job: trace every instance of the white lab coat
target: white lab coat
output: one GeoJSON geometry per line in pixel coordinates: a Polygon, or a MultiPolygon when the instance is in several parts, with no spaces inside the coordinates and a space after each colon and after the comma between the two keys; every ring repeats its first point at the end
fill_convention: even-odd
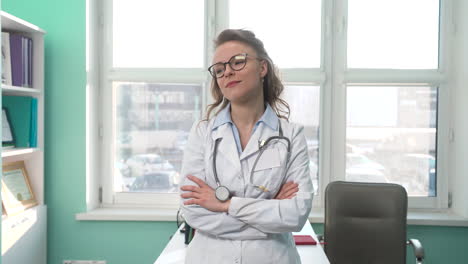
{"type": "Polygon", "coordinates": [[[284,139],[270,144],[259,160],[251,181],[249,180],[251,169],[259,151],[258,141],[278,135],[278,130],[275,131],[263,123],[259,125],[250,139],[244,151],[239,155],[230,124],[225,123],[212,132],[215,117],[208,121],[196,122],[192,128],[184,154],[181,185],[196,185],[185,176],[193,175],[201,179],[213,188],[217,187],[213,172],[213,155],[214,143],[217,138],[223,138],[218,146],[218,152],[216,160],[218,177],[221,184],[228,187],[233,194],[228,214],[213,212],[197,205],[184,206],[181,199],[182,211],[186,221],[197,230],[187,249],[185,264],[208,264],[237,263],[248,264],[279,263],[292,264],[301,262],[294,243],[291,232],[300,231],[306,221],[311,209],[313,191],[309,169],[309,160],[306,141],[302,127],[281,119],[283,134],[291,140],[291,154],[288,164],[284,164],[287,151],[284,139]],[[272,199],[285,181],[292,181],[299,184],[299,191],[295,198],[284,200],[276,200],[272,199]],[[249,184],[266,186],[271,192],[263,192],[249,184]],[[281,169],[287,169],[285,179],[281,179],[281,169]]]}

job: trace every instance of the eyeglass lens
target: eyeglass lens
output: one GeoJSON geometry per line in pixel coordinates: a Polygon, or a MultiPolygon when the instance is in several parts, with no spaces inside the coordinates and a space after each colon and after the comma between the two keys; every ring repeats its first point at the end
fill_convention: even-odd
{"type": "Polygon", "coordinates": [[[230,59],[227,63],[218,63],[212,66],[211,71],[212,75],[217,77],[218,78],[223,77],[226,69],[226,64],[229,64],[232,70],[237,71],[241,70],[245,67],[247,56],[244,54],[239,54],[230,58],[230,59]]]}

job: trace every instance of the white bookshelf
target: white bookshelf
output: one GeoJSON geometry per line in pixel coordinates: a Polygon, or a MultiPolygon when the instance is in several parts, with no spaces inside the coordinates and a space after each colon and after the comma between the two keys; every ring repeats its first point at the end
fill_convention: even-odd
{"type": "Polygon", "coordinates": [[[21,87],[1,84],[2,96],[27,96],[37,98],[37,148],[21,148],[1,149],[2,164],[23,160],[29,177],[30,184],[36,198],[38,205],[15,215],[4,215],[2,219],[2,236],[1,234],[2,255],[1,264],[32,263],[46,264],[46,247],[47,207],[44,201],[44,82],[44,36],[46,32],[38,27],[26,21],[0,10],[2,31],[19,33],[32,39],[33,43],[33,74],[32,87],[21,87]]]}
{"type": "Polygon", "coordinates": [[[39,96],[42,92],[43,91],[34,88],[22,87],[8,85],[2,84],[2,93],[3,95],[22,96],[39,96]]]}

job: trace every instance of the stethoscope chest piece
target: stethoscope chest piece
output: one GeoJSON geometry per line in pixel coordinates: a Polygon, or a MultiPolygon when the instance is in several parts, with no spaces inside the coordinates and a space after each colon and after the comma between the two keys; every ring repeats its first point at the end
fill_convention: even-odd
{"type": "Polygon", "coordinates": [[[220,185],[215,190],[215,196],[219,201],[224,202],[225,202],[230,199],[231,194],[230,193],[229,189],[227,187],[220,185]]]}
{"type": "MultiPolygon", "coordinates": [[[[259,152],[252,167],[250,176],[249,180],[252,180],[252,175],[255,170],[255,168],[259,159],[267,148],[268,144],[274,140],[282,140],[286,141],[287,151],[287,156],[285,164],[288,164],[289,156],[291,152],[291,145],[290,141],[287,137],[283,136],[283,132],[281,127],[281,123],[279,121],[279,135],[270,137],[265,140],[258,140],[259,148],[259,152]]],[[[217,174],[216,163],[216,159],[218,146],[222,138],[217,138],[215,141],[213,153],[213,173],[217,186],[215,190],[215,196],[219,201],[224,202],[231,198],[231,193],[226,186],[221,185],[217,174]]],[[[267,187],[260,185],[254,185],[254,187],[263,192],[271,192],[267,187]]]]}

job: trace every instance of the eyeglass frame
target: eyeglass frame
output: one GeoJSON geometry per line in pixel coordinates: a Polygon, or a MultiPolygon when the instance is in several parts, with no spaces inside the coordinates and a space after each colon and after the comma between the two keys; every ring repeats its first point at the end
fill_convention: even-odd
{"type": "Polygon", "coordinates": [[[245,68],[245,67],[247,63],[247,58],[250,57],[256,59],[260,61],[261,59],[257,57],[249,55],[248,53],[240,53],[235,55],[234,55],[226,62],[219,62],[214,64],[209,67],[208,66],[208,71],[213,78],[218,79],[224,77],[224,76],[226,69],[226,65],[228,64],[230,68],[234,71],[240,71],[245,68]],[[238,69],[234,69],[231,64],[231,60],[233,60],[236,56],[240,56],[238,55],[243,55],[246,57],[245,62],[242,68],[238,69]],[[217,77],[215,72],[214,74],[211,70],[215,65],[223,65],[224,67],[223,73],[221,76],[217,77]]]}

